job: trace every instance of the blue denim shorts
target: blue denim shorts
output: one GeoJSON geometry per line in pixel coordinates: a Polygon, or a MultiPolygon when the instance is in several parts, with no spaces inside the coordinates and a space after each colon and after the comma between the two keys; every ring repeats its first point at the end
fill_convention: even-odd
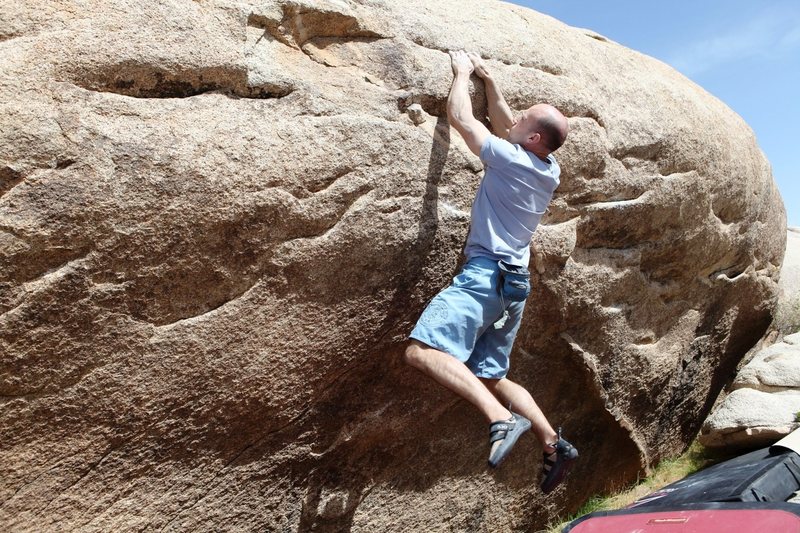
{"type": "Polygon", "coordinates": [[[468,261],[449,286],[432,299],[420,317],[410,337],[438,350],[448,353],[466,364],[475,375],[482,378],[499,379],[505,377],[509,368],[509,357],[521,320],[525,301],[511,302],[502,298],[498,286],[500,276],[497,261],[487,258],[477,257],[468,261]],[[496,328],[495,324],[503,315],[504,307],[509,315],[502,327],[496,328]]]}

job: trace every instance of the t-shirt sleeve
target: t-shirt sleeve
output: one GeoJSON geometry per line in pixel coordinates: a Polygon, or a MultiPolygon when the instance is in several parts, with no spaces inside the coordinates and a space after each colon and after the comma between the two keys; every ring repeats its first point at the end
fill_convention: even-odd
{"type": "Polygon", "coordinates": [[[494,135],[489,135],[481,147],[480,158],[486,165],[495,168],[499,168],[509,164],[517,158],[520,147],[498,137],[494,135]]]}

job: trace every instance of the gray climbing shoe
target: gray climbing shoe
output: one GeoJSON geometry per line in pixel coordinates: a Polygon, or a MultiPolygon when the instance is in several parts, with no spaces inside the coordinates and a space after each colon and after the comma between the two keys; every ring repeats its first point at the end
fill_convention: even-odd
{"type": "Polygon", "coordinates": [[[559,427],[557,432],[558,436],[557,441],[550,446],[555,447],[555,451],[549,454],[544,453],[543,466],[542,470],[543,476],[543,480],[541,486],[541,490],[546,494],[550,493],[559,484],[563,481],[573,463],[579,456],[577,449],[567,441],[561,437],[561,428],[559,427]],[[554,455],[556,459],[552,459],[554,455]]]}
{"type": "Polygon", "coordinates": [[[490,467],[497,468],[506,457],[522,434],[529,430],[531,426],[531,422],[526,418],[518,414],[512,412],[512,416],[510,420],[494,422],[490,426],[490,442],[491,450],[488,462],[490,467]]]}

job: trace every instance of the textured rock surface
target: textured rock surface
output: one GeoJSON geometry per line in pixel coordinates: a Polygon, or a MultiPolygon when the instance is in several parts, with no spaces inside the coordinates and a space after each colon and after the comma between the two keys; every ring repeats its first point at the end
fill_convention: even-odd
{"type": "MultiPolygon", "coordinates": [[[[687,445],[740,358],[770,323],[785,238],[785,215],[767,164],[749,128],[729,109],[670,68],[598,36],[500,2],[280,1],[33,1],[0,3],[0,452],[0,524],[11,531],[252,530],[529,530],[558,511],[573,510],[588,495],[634,479],[643,468],[687,445]],[[465,47],[482,53],[517,111],[542,100],[558,105],[570,118],[572,136],[558,154],[564,171],[561,187],[535,241],[536,284],[513,356],[512,377],[528,386],[581,450],[583,460],[555,498],[538,493],[539,452],[529,437],[495,475],[486,471],[485,425],[474,410],[400,364],[401,342],[420,310],[456,270],[481,165],[447,124],[443,108],[451,78],[446,50],[465,47]],[[404,110],[419,103],[414,121],[404,110]]],[[[483,87],[474,82],[476,109],[482,111],[483,87]]]]}
{"type": "Polygon", "coordinates": [[[800,228],[790,227],[787,232],[787,242],[785,256],[781,269],[779,285],[779,297],[775,328],[785,334],[789,334],[800,331],[800,228]]]}
{"type": "Polygon", "coordinates": [[[731,389],[750,388],[768,392],[777,392],[788,389],[796,388],[800,391],[800,332],[786,337],[780,342],[761,351],[742,369],[734,380],[731,389]]]}
{"type": "Polygon", "coordinates": [[[800,390],[788,390],[783,392],[769,393],[749,388],[743,388],[734,391],[726,397],[721,406],[704,425],[699,441],[705,446],[715,448],[743,449],[763,447],[774,443],[800,426],[796,420],[796,413],[800,412],[800,390]]]}
{"type": "Polygon", "coordinates": [[[755,448],[771,444],[800,426],[797,415],[800,411],[800,332],[786,337],[782,341],[762,350],[738,373],[731,386],[731,392],[712,413],[703,425],[700,436],[701,443],[708,447],[725,448],[755,448]]]}
{"type": "Polygon", "coordinates": [[[788,228],[786,250],[780,273],[779,295],[773,334],[790,333],[779,342],[762,349],[740,370],[730,387],[731,393],[718,404],[703,425],[700,436],[700,442],[709,447],[737,449],[762,447],[778,440],[800,425],[798,414],[800,410],[800,333],[796,333],[800,328],[800,234],[796,228],[788,228]]]}

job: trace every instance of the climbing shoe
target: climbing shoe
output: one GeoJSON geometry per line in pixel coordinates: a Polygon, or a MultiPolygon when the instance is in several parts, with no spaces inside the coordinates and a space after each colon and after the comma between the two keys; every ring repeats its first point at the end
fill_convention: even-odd
{"type": "Polygon", "coordinates": [[[542,469],[543,479],[541,486],[541,490],[546,494],[550,493],[556,486],[562,482],[573,463],[579,456],[577,449],[567,441],[561,437],[561,428],[558,428],[558,437],[555,443],[549,444],[555,448],[555,451],[549,454],[545,452],[543,459],[543,465],[542,469]]]}
{"type": "Polygon", "coordinates": [[[490,444],[491,448],[490,455],[488,462],[490,467],[495,468],[499,466],[511,450],[521,435],[530,429],[531,423],[528,419],[518,414],[512,413],[512,417],[508,420],[495,422],[490,425],[490,444]]]}

